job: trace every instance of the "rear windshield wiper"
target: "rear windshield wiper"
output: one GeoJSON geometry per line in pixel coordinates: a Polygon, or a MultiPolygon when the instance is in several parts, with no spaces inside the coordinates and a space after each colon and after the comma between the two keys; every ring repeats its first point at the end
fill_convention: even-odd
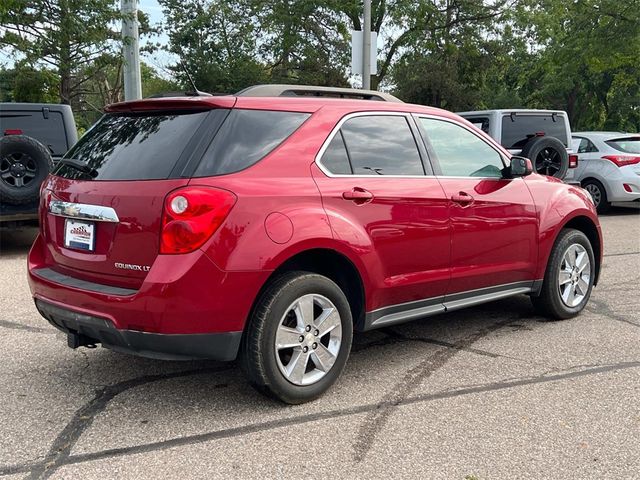
{"type": "Polygon", "coordinates": [[[96,178],[99,174],[97,170],[91,167],[87,164],[77,159],[73,158],[62,158],[58,163],[63,165],[67,165],[88,175],[93,178],[96,178]]]}

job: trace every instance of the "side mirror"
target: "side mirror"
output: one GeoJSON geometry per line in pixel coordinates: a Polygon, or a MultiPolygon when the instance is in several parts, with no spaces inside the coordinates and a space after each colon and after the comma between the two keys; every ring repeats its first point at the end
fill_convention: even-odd
{"type": "Polygon", "coordinates": [[[509,172],[511,178],[521,177],[530,175],[533,171],[533,168],[531,160],[527,158],[519,156],[512,156],[510,161],[510,165],[509,172]]]}

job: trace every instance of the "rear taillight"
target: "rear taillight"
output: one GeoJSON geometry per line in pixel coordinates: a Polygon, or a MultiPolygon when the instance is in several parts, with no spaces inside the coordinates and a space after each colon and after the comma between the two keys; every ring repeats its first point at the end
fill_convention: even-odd
{"type": "Polygon", "coordinates": [[[24,132],[20,129],[8,129],[4,130],[4,136],[15,135],[22,135],[23,133],[24,132]]]}
{"type": "Polygon", "coordinates": [[[171,192],[165,199],[163,211],[160,248],[160,254],[178,254],[191,252],[203,245],[220,226],[226,218],[236,201],[236,196],[230,191],[210,187],[188,186],[171,192]]]}
{"type": "Polygon", "coordinates": [[[578,155],[576,154],[569,154],[568,159],[569,157],[569,168],[577,168],[578,164],[578,155]]]}
{"type": "Polygon", "coordinates": [[[626,155],[608,155],[601,158],[606,159],[616,164],[619,168],[627,165],[631,165],[640,163],[640,156],[626,155]]]}

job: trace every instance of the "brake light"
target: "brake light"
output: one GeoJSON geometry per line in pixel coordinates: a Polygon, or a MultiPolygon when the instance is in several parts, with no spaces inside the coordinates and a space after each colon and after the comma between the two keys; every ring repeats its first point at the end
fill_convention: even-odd
{"type": "Polygon", "coordinates": [[[578,155],[576,154],[569,154],[569,168],[577,168],[578,166],[578,155]]]}
{"type": "Polygon", "coordinates": [[[640,163],[640,156],[624,155],[608,155],[601,158],[606,159],[616,164],[619,167],[623,167],[623,166],[636,164],[640,163]]]}
{"type": "Polygon", "coordinates": [[[23,133],[24,132],[20,129],[8,129],[4,130],[4,136],[15,135],[22,135],[23,133]]]}
{"type": "Polygon", "coordinates": [[[236,201],[237,197],[230,191],[210,187],[188,186],[171,192],[165,199],[163,213],[161,233],[160,254],[178,254],[192,252],[204,244],[225,220],[236,201]]]}

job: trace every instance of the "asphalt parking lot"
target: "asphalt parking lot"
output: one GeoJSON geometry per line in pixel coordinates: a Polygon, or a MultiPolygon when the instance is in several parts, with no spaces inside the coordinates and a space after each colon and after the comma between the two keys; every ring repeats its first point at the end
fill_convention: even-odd
{"type": "Polygon", "coordinates": [[[0,264],[0,478],[270,478],[307,476],[311,478],[443,478],[447,479],[578,478],[638,478],[640,471],[640,211],[615,208],[612,214],[601,217],[605,240],[605,261],[601,280],[586,311],[576,318],[561,322],[545,322],[534,314],[525,296],[356,336],[352,354],[342,378],[330,392],[318,401],[300,406],[285,406],[261,397],[247,385],[235,364],[208,362],[163,362],[118,354],[102,348],[70,350],[64,337],[42,319],[33,307],[26,279],[26,253],[35,231],[3,232],[0,264]]]}

